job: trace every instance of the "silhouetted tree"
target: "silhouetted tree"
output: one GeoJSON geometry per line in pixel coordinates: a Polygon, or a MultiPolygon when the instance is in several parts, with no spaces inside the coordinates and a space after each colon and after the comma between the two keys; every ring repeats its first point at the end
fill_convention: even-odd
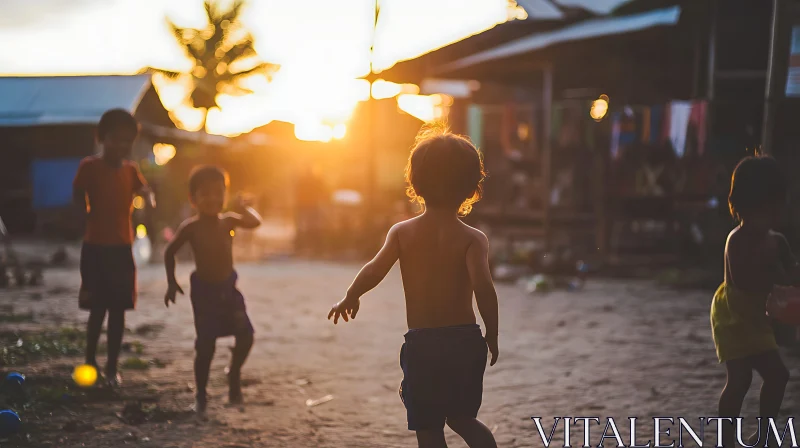
{"type": "MultiPolygon", "coordinates": [[[[191,102],[194,107],[209,109],[217,106],[216,97],[219,93],[234,95],[244,95],[252,92],[241,85],[242,79],[254,75],[261,75],[269,78],[280,66],[266,62],[259,58],[255,50],[253,37],[239,19],[245,0],[235,0],[225,7],[221,7],[218,0],[205,0],[204,7],[208,24],[203,29],[182,28],[167,19],[169,25],[175,38],[184,49],[189,59],[194,61],[194,66],[189,74],[192,78],[191,102]]],[[[163,70],[157,70],[173,80],[186,73],[163,70]]]]}

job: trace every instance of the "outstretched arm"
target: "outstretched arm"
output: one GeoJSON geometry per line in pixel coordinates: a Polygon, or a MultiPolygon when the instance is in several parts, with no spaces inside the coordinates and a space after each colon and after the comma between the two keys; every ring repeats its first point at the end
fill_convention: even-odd
{"type": "Polygon", "coordinates": [[[483,233],[476,233],[474,240],[470,245],[467,251],[467,266],[470,279],[480,314],[486,327],[486,341],[492,356],[491,365],[495,364],[499,355],[498,342],[498,302],[488,262],[488,240],[483,233]]]}
{"type": "Polygon", "coordinates": [[[257,227],[262,223],[262,219],[258,212],[250,206],[247,202],[240,198],[237,201],[235,208],[236,212],[229,212],[225,214],[226,219],[230,220],[234,227],[238,227],[248,229],[253,229],[257,227]]]}
{"type": "Polygon", "coordinates": [[[165,296],[165,306],[168,307],[170,302],[175,303],[176,297],[176,293],[185,294],[175,278],[175,256],[178,251],[185,243],[188,239],[189,229],[192,221],[185,221],[178,229],[172,241],[167,246],[165,250],[164,260],[168,283],[168,290],[165,296]]]}
{"type": "Polygon", "coordinates": [[[156,204],[155,195],[136,164],[131,162],[131,166],[134,172],[133,174],[134,178],[134,193],[140,195],[146,199],[148,205],[152,208],[156,208],[156,204]]]}
{"type": "Polygon", "coordinates": [[[327,319],[334,318],[334,324],[338,323],[338,319],[340,316],[347,322],[349,317],[354,319],[358,311],[361,296],[377,286],[386,276],[399,257],[398,224],[389,230],[385,243],[376,256],[361,269],[348,289],[346,297],[331,308],[327,319]]]}

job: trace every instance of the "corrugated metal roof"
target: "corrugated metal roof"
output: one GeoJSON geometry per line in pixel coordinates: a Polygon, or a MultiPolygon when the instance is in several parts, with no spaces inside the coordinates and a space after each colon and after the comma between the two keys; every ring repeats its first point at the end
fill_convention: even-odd
{"type": "Polygon", "coordinates": [[[658,26],[669,26],[677,24],[680,17],[681,9],[678,5],[673,7],[625,16],[594,19],[582,22],[550,32],[533,34],[443,65],[437,72],[444,73],[461,69],[485,62],[527,53],[560,43],[587,39],[596,37],[634,32],[658,26]]]}
{"type": "Polygon", "coordinates": [[[556,6],[548,0],[517,0],[517,4],[525,10],[529,17],[529,19],[536,20],[558,20],[563,18],[564,16],[563,12],[556,6]]]}
{"type": "Polygon", "coordinates": [[[555,0],[560,6],[577,7],[591,11],[596,14],[607,14],[622,5],[630,2],[632,0],[555,0]]]}
{"type": "Polygon", "coordinates": [[[151,84],[150,75],[135,75],[133,76],[81,76],[47,77],[0,77],[0,126],[27,126],[61,124],[90,124],[97,123],[104,112],[114,108],[123,108],[133,113],[151,84]]]}

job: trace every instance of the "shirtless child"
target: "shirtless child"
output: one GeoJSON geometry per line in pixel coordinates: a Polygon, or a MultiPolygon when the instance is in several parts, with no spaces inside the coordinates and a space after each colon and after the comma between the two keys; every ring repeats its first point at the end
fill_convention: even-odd
{"type": "Polygon", "coordinates": [[[232,245],[234,229],[241,228],[251,229],[259,226],[262,220],[255,210],[240,203],[238,213],[221,213],[225,207],[228,184],[228,174],[214,166],[203,166],[194,170],[189,180],[190,200],[198,214],[183,222],[165,252],[165,264],[169,284],[164,304],[175,303],[176,293],[184,294],[175,277],[175,254],[187,241],[193,250],[197,270],[191,275],[191,299],[197,336],[196,343],[196,358],[194,364],[196,387],[195,411],[201,414],[205,412],[207,405],[206,387],[217,338],[233,335],[236,339],[228,375],[230,404],[242,403],[241,380],[241,369],[252,347],[254,330],[246,312],[243,295],[236,288],[237,274],[233,268],[232,245]]]}
{"type": "Polygon", "coordinates": [[[336,324],[340,317],[346,321],[356,318],[361,296],[378,285],[399,258],[406,302],[408,331],[399,356],[403,373],[400,394],[407,411],[408,428],[416,431],[419,447],[446,447],[443,429],[446,423],[472,447],[495,447],[496,443],[490,430],[476,418],[482,399],[483,378],[488,352],[491,352],[491,366],[496,363],[498,356],[498,303],[488,263],[488,240],[482,232],[463,223],[459,218],[468,214],[481,195],[484,172],[480,153],[466,138],[436,129],[420,133],[409,158],[406,173],[408,195],[423,206],[424,212],[420,216],[394,225],[389,232],[385,244],[373,260],[363,267],[348,290],[344,299],[333,306],[328,315],[336,324]],[[482,335],[473,310],[472,300],[473,292],[486,328],[486,336],[482,335]]]}

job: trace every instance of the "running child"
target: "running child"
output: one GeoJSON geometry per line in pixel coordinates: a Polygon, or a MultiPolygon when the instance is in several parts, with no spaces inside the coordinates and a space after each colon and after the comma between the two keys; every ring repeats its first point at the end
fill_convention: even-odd
{"type": "Polygon", "coordinates": [[[130,156],[138,131],[138,123],[130,113],[121,109],[113,109],[103,114],[98,124],[96,138],[103,151],[100,156],[87,157],[81,161],[73,185],[73,199],[87,214],[84,241],[81,252],[80,269],[82,282],[79,294],[79,308],[90,311],[87,327],[86,363],[97,367],[96,352],[103,323],[108,313],[108,355],[105,374],[110,386],[118,386],[122,380],[116,371],[125,325],[125,312],[136,307],[136,269],[132,252],[133,234],[131,219],[135,194],[142,194],[149,198],[151,207],[155,205],[152,195],[136,164],[125,159],[130,156]]]}
{"type": "Polygon", "coordinates": [[[241,201],[237,204],[238,212],[221,213],[225,207],[229,179],[227,173],[215,166],[202,166],[194,170],[189,179],[189,198],[197,214],[183,222],[165,251],[165,263],[168,282],[168,290],[165,296],[165,306],[175,302],[177,293],[184,294],[175,277],[175,254],[187,241],[193,251],[196,267],[190,278],[191,289],[190,294],[197,337],[195,345],[196,353],[194,368],[196,387],[195,411],[201,415],[206,411],[208,398],[206,389],[217,337],[235,336],[235,345],[230,365],[228,369],[229,399],[230,404],[240,404],[243,400],[241,388],[241,369],[252,347],[254,330],[246,312],[244,298],[236,287],[237,274],[233,266],[232,245],[234,230],[238,228],[254,229],[261,224],[261,219],[257,212],[241,201]]]}
{"type": "Polygon", "coordinates": [[[355,319],[360,306],[360,297],[378,285],[399,258],[405,294],[408,329],[400,354],[400,363],[404,376],[401,383],[400,396],[407,410],[408,429],[416,431],[419,447],[446,447],[443,429],[446,424],[462,437],[470,447],[495,447],[496,443],[490,430],[476,418],[482,399],[483,378],[487,360],[487,352],[491,352],[491,366],[496,363],[498,356],[498,303],[488,263],[488,240],[482,232],[463,223],[459,218],[467,215],[481,196],[485,174],[480,153],[467,139],[439,128],[421,132],[411,152],[406,170],[407,194],[425,210],[420,216],[398,223],[391,228],[384,245],[375,258],[363,267],[349,288],[344,299],[333,306],[328,315],[333,321],[355,319]],[[473,292],[487,333],[482,335],[473,310],[473,292]]]}
{"type": "MultiPolygon", "coordinates": [[[[729,233],[725,251],[725,273],[724,282],[715,293],[712,303],[710,317],[713,337],[719,362],[726,365],[727,381],[719,400],[719,417],[739,418],[743,401],[752,381],[752,370],[757,371],[764,381],[761,390],[759,416],[763,418],[759,446],[765,446],[768,417],[777,417],[783,398],[789,374],[779,354],[774,333],[766,313],[766,301],[775,285],[791,283],[798,273],[798,265],[784,236],[773,230],[780,222],[787,196],[787,183],[777,162],[773,158],[760,156],[744,158],[734,170],[729,197],[730,213],[740,224],[729,233]]],[[[733,446],[733,424],[726,424],[723,436],[725,446],[733,446]]],[[[750,437],[750,445],[758,440],[759,432],[750,437]]]]}

